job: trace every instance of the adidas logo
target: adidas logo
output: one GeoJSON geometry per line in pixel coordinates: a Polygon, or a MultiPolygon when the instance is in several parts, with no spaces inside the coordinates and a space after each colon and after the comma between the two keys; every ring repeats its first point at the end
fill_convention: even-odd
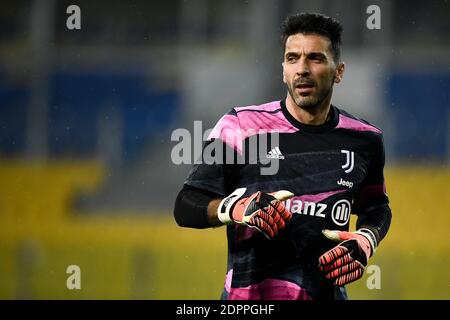
{"type": "Polygon", "coordinates": [[[266,156],[267,158],[272,159],[285,159],[285,158],[282,154],[279,148],[280,147],[276,147],[271,150],[271,152],[270,150],[266,156]]]}

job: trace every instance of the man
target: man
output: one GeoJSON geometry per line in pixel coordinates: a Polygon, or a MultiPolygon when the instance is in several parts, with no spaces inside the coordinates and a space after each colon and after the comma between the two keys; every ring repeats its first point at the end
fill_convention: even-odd
{"type": "Polygon", "coordinates": [[[281,39],[284,48],[283,63],[283,80],[287,87],[287,99],[256,106],[236,107],[219,120],[203,150],[211,144],[219,142],[244,162],[205,164],[195,165],[177,198],[174,211],[175,218],[179,226],[197,228],[215,227],[226,224],[228,240],[228,266],[222,299],[347,299],[344,285],[360,278],[368,261],[389,229],[391,217],[383,176],[384,160],[384,149],[381,131],[372,125],[351,115],[331,104],[333,86],[342,80],[345,67],[340,59],[341,25],[335,20],[322,15],[306,13],[288,16],[282,25],[281,39]],[[279,163],[276,174],[263,175],[259,170],[263,164],[248,161],[254,156],[246,147],[252,137],[248,129],[257,129],[260,136],[278,134],[278,143],[266,156],[279,163]],[[357,231],[348,233],[350,213],[358,215],[357,231]]]}

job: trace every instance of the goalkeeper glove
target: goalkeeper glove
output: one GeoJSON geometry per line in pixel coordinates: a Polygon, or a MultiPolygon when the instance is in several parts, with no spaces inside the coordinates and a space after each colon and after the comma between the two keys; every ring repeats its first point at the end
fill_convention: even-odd
{"type": "Polygon", "coordinates": [[[377,242],[373,232],[366,228],[353,232],[322,230],[323,234],[329,239],[336,241],[343,241],[335,247],[323,254],[319,259],[319,270],[325,273],[326,278],[334,280],[334,284],[338,286],[342,286],[357,280],[362,277],[364,270],[367,265],[369,259],[376,250],[377,242]]]}
{"type": "Polygon", "coordinates": [[[238,188],[231,194],[220,202],[218,209],[218,217],[221,222],[225,224],[235,223],[242,224],[252,228],[255,228],[264,234],[268,239],[273,239],[279,231],[285,227],[285,223],[292,218],[292,213],[287,210],[281,201],[287,200],[293,196],[291,192],[283,190],[272,193],[267,193],[259,191],[247,197],[243,196],[247,188],[238,188]]]}

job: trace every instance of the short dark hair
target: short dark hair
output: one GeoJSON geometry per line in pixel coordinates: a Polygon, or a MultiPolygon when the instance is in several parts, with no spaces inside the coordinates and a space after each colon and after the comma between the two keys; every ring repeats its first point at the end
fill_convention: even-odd
{"type": "Polygon", "coordinates": [[[281,25],[281,43],[284,51],[288,37],[298,33],[309,34],[313,33],[327,37],[331,43],[331,49],[336,63],[340,62],[340,54],[341,36],[343,28],[339,21],[325,15],[314,13],[300,13],[298,14],[293,14],[288,16],[281,25]]]}

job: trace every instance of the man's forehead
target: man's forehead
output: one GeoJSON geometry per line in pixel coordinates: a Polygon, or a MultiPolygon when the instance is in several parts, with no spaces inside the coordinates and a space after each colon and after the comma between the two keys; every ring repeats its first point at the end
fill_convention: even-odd
{"type": "Polygon", "coordinates": [[[288,37],[286,43],[285,52],[296,52],[300,51],[317,52],[328,52],[331,42],[327,37],[321,35],[315,34],[308,34],[298,33],[288,37]]]}

